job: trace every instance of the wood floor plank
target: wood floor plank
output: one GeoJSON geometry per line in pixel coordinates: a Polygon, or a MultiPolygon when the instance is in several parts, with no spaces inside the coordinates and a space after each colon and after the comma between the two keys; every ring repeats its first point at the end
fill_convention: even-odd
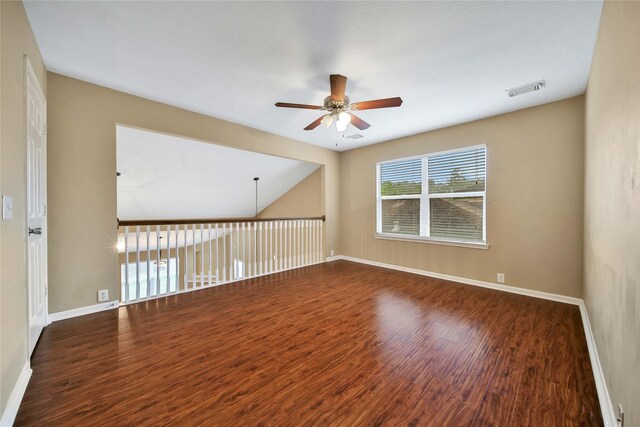
{"type": "Polygon", "coordinates": [[[397,425],[456,426],[481,425],[603,425],[578,307],[343,261],[336,261],[204,290],[127,306],[116,310],[56,322],[45,329],[31,361],[34,372],[16,419],[17,426],[48,425],[135,426],[246,425],[397,425]]]}

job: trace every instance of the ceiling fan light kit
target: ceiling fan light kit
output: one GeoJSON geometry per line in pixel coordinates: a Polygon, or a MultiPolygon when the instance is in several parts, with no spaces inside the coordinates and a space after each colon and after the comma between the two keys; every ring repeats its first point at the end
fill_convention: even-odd
{"type": "Polygon", "coordinates": [[[333,115],[329,114],[326,115],[322,117],[321,123],[327,128],[329,128],[333,122],[334,120],[334,119],[333,115]]]}
{"type": "Polygon", "coordinates": [[[347,79],[346,77],[338,74],[332,74],[330,77],[331,95],[326,97],[322,106],[279,102],[275,103],[275,107],[319,110],[328,112],[304,128],[304,130],[313,130],[321,124],[328,129],[335,122],[337,132],[344,132],[350,124],[361,130],[369,129],[369,124],[351,112],[354,111],[394,107],[398,107],[403,103],[402,99],[398,97],[374,100],[355,103],[351,103],[350,98],[345,95],[347,79]]]}

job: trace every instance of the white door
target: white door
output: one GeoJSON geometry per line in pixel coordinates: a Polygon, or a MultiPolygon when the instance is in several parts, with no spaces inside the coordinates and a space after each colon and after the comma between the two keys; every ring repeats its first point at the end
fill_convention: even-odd
{"type": "Polygon", "coordinates": [[[46,190],[46,101],[30,65],[27,60],[26,92],[27,112],[27,215],[28,250],[27,265],[29,320],[29,354],[31,354],[46,323],[47,313],[47,251],[46,190]]]}

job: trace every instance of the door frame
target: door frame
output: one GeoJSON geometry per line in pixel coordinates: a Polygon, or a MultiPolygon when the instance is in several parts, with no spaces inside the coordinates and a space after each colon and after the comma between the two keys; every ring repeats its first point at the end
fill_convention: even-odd
{"type": "Polygon", "coordinates": [[[25,158],[24,169],[25,195],[24,203],[23,207],[25,253],[25,282],[27,301],[26,311],[27,323],[27,345],[28,359],[32,354],[30,350],[32,346],[30,334],[31,324],[29,309],[30,294],[29,279],[29,235],[28,230],[29,226],[28,209],[29,198],[28,187],[29,173],[27,165],[28,157],[28,101],[29,79],[33,82],[36,89],[43,100],[44,104],[44,109],[43,118],[45,127],[43,136],[44,154],[44,173],[46,184],[44,189],[45,195],[45,213],[43,221],[43,235],[45,252],[44,267],[46,274],[45,273],[44,324],[45,327],[50,324],[49,318],[48,295],[48,191],[47,168],[47,100],[39,81],[27,55],[24,55],[24,109],[24,154],[25,158]]]}

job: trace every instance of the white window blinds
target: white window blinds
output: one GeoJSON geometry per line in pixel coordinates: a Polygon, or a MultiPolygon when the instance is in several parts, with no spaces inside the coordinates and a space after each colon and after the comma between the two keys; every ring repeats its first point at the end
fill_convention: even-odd
{"type": "Polygon", "coordinates": [[[377,230],[378,234],[443,240],[486,243],[485,217],[486,207],[486,147],[482,146],[431,154],[416,158],[378,163],[377,230]]]}
{"type": "Polygon", "coordinates": [[[420,234],[420,196],[422,192],[422,159],[410,159],[381,165],[380,170],[381,183],[380,187],[381,195],[385,197],[381,202],[381,227],[383,233],[389,233],[416,236],[420,234]]]}

